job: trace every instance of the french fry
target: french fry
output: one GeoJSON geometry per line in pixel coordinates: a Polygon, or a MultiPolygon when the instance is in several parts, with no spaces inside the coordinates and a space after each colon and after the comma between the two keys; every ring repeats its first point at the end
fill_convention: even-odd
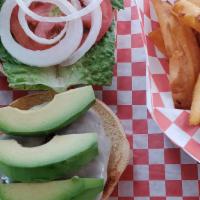
{"type": "Polygon", "coordinates": [[[189,121],[191,125],[196,125],[200,124],[200,75],[199,75],[197,83],[196,83],[193,95],[193,99],[191,109],[190,119],[189,121]]]}
{"type": "Polygon", "coordinates": [[[200,32],[200,1],[198,0],[178,0],[173,7],[173,11],[175,15],[179,18],[180,22],[190,27],[195,29],[196,31],[200,32]]]}
{"type": "Polygon", "coordinates": [[[200,69],[200,50],[197,41],[191,28],[186,27],[186,26],[181,24],[177,18],[177,17],[172,14],[172,5],[167,2],[164,2],[160,0],[152,0],[154,6],[157,14],[161,29],[166,49],[167,56],[169,57],[169,79],[173,98],[174,102],[176,108],[187,109],[191,108],[192,98],[192,94],[200,69]]]}
{"type": "Polygon", "coordinates": [[[198,6],[200,6],[200,1],[198,0],[189,0],[189,1],[198,6]]]}
{"type": "Polygon", "coordinates": [[[167,55],[164,42],[160,28],[157,29],[149,33],[148,36],[149,38],[154,44],[163,54],[167,56],[167,55]]]}
{"type": "Polygon", "coordinates": [[[160,0],[152,0],[155,10],[157,14],[159,23],[165,46],[167,57],[171,57],[173,55],[173,51],[176,47],[175,48],[174,39],[171,37],[166,35],[170,32],[168,25],[169,23],[173,23],[173,26],[177,26],[178,25],[178,21],[174,19],[176,18],[171,14],[172,8],[172,7],[169,3],[165,2],[163,2],[160,0]]]}
{"type": "Polygon", "coordinates": [[[200,46],[200,33],[195,30],[193,30],[196,38],[199,46],[200,46]]]}

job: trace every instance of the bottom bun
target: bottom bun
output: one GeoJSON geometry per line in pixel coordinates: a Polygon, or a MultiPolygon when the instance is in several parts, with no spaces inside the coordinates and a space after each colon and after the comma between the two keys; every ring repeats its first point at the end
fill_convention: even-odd
{"type": "MultiPolygon", "coordinates": [[[[101,119],[102,120],[106,135],[110,138],[112,145],[112,147],[109,160],[108,169],[108,177],[104,190],[102,200],[104,200],[108,199],[118,182],[120,177],[124,171],[128,164],[130,156],[130,148],[129,144],[119,120],[116,116],[102,101],[98,100],[96,100],[96,102],[92,108],[97,112],[101,119]]],[[[41,93],[29,95],[26,96],[18,99],[10,104],[10,106],[25,110],[32,108],[32,107],[52,100],[55,94],[56,93],[50,92],[44,92],[46,93],[41,93]]]]}

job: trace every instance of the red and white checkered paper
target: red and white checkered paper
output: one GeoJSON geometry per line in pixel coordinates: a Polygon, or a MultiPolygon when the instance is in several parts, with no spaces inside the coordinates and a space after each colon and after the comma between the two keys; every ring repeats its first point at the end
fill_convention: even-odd
{"type": "MultiPolygon", "coordinates": [[[[179,148],[171,143],[170,140],[165,137],[147,111],[146,90],[146,85],[148,78],[146,82],[146,42],[144,36],[144,26],[141,27],[138,11],[134,0],[124,0],[125,10],[119,11],[117,19],[117,44],[116,57],[117,63],[114,69],[114,76],[112,86],[108,87],[96,87],[96,95],[106,103],[119,117],[124,128],[131,146],[132,158],[126,170],[123,174],[118,185],[109,200],[188,200],[199,200],[200,192],[200,166],[190,157],[179,148]]],[[[27,94],[29,92],[19,91],[13,91],[9,89],[5,77],[0,76],[0,106],[4,106],[8,104],[13,100],[27,94]]],[[[144,21],[152,21],[146,16],[150,16],[149,0],[137,0],[140,5],[141,17],[144,25],[144,21]]],[[[162,63],[166,63],[166,69],[167,67],[166,59],[161,59],[162,63]]],[[[153,45],[150,46],[154,49],[153,45]]]]}
{"type": "Polygon", "coordinates": [[[148,33],[158,27],[157,18],[151,0],[137,0],[138,7],[141,15],[143,32],[145,44],[147,51],[147,101],[148,101],[147,105],[153,117],[157,122],[162,131],[177,145],[180,147],[197,161],[200,162],[200,126],[189,126],[189,111],[185,110],[179,110],[174,108],[173,101],[170,89],[168,77],[168,60],[155,48],[153,44],[148,37],[148,33]]]}

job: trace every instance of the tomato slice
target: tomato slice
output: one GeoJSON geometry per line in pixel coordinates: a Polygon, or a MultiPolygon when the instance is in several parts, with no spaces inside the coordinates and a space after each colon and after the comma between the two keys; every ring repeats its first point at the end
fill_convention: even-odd
{"type": "Polygon", "coordinates": [[[97,40],[97,42],[101,40],[104,35],[105,35],[112,23],[113,17],[113,12],[112,5],[110,0],[104,0],[101,5],[101,6],[103,13],[103,17],[102,26],[99,34],[97,40]]]}
{"type": "Polygon", "coordinates": [[[28,49],[35,50],[44,50],[49,48],[52,46],[47,45],[43,45],[36,42],[27,36],[23,29],[22,28],[19,22],[18,17],[18,12],[19,8],[17,7],[16,6],[13,10],[13,12],[11,18],[11,32],[13,35],[15,39],[19,44],[28,49]]]}
{"type": "MultiPolygon", "coordinates": [[[[33,30],[35,34],[41,37],[43,37],[49,39],[55,37],[58,33],[59,35],[60,31],[64,28],[65,23],[54,23],[42,22],[38,22],[30,17],[28,16],[26,16],[26,18],[28,22],[30,27],[32,27],[32,32],[33,30]]],[[[52,13],[53,13],[56,7],[52,4],[48,3],[32,3],[30,9],[34,11],[36,13],[42,16],[48,16],[52,13]]]]}
{"type": "MultiPolygon", "coordinates": [[[[18,18],[18,12],[19,8],[16,6],[13,11],[11,18],[11,32],[13,35],[16,41],[24,47],[28,49],[35,50],[44,50],[49,48],[53,46],[51,45],[46,45],[40,44],[28,37],[20,25],[18,18]]],[[[30,17],[26,16],[30,29],[37,35],[48,39],[55,37],[64,27],[65,23],[53,23],[39,22],[35,20],[30,17]]],[[[108,30],[112,22],[113,17],[113,13],[112,6],[110,0],[103,0],[102,4],[101,5],[103,17],[101,30],[97,39],[97,42],[100,41],[105,34],[108,30]]],[[[52,14],[52,9],[56,7],[55,6],[51,4],[47,3],[42,3],[36,2],[31,4],[30,8],[36,13],[43,16],[48,16],[52,14]]],[[[86,38],[88,34],[88,32],[91,27],[91,15],[88,15],[83,17],[83,22],[85,31],[84,32],[84,38],[86,38]]]]}
{"type": "MultiPolygon", "coordinates": [[[[19,44],[28,49],[35,50],[44,50],[49,48],[53,46],[51,45],[46,45],[40,44],[36,42],[26,35],[19,22],[18,17],[18,10],[19,10],[18,6],[16,6],[13,11],[11,18],[11,31],[15,39],[19,44]]],[[[49,23],[39,22],[35,20],[30,17],[26,16],[26,18],[31,29],[34,33],[41,37],[47,38],[49,39],[55,37],[64,27],[64,23],[49,23]]],[[[43,4],[39,3],[34,3],[31,5],[31,9],[36,13],[43,16],[48,16],[51,11],[54,7],[52,4],[47,3],[43,4]]]]}
{"type": "MultiPolygon", "coordinates": [[[[30,9],[39,15],[44,16],[48,16],[52,9],[53,9],[53,5],[48,3],[41,3],[35,2],[31,4],[30,9]]],[[[38,23],[39,22],[30,17],[26,15],[26,19],[28,22],[30,27],[34,29],[37,25],[38,23]]]]}
{"type": "MultiPolygon", "coordinates": [[[[102,24],[100,32],[97,39],[97,42],[100,41],[105,34],[108,30],[112,23],[113,18],[113,14],[112,5],[110,0],[103,0],[102,5],[101,3],[102,13],[102,24]]],[[[89,14],[87,15],[82,18],[83,22],[85,28],[89,30],[91,26],[91,15],[89,14]]]]}

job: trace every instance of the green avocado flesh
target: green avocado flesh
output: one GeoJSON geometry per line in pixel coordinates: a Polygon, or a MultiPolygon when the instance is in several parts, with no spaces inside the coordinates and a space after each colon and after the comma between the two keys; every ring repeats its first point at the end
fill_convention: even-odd
{"type": "Polygon", "coordinates": [[[70,174],[77,171],[83,166],[87,164],[98,155],[98,151],[97,136],[95,133],[85,133],[83,134],[72,134],[68,135],[56,136],[50,141],[43,145],[31,148],[23,147],[18,143],[14,140],[9,139],[5,140],[0,140],[0,171],[4,174],[11,178],[15,181],[26,182],[34,182],[39,181],[54,180],[70,174]]]}
{"type": "Polygon", "coordinates": [[[70,124],[88,110],[95,101],[95,97],[94,92],[91,86],[87,86],[79,88],[70,90],[66,92],[55,95],[54,99],[46,105],[38,109],[22,110],[8,106],[6,107],[0,108],[0,131],[1,131],[7,134],[14,135],[29,136],[46,134],[50,134],[58,129],[70,124]]]}
{"type": "Polygon", "coordinates": [[[95,200],[95,199],[99,193],[103,190],[104,184],[104,180],[102,179],[86,178],[81,178],[75,177],[69,180],[60,181],[56,181],[44,183],[24,183],[4,184],[0,184],[0,199],[3,200],[33,200],[31,199],[38,200],[95,200]]]}

